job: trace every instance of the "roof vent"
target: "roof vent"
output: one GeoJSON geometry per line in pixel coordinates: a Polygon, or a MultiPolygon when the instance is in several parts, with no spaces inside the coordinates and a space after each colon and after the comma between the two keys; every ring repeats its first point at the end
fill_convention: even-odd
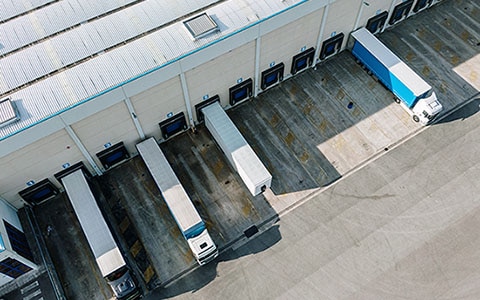
{"type": "Polygon", "coordinates": [[[185,26],[194,39],[198,39],[204,37],[209,34],[215,32],[219,30],[219,28],[217,24],[210,16],[204,13],[197,16],[187,20],[183,22],[185,26]]]}
{"type": "Polygon", "coordinates": [[[10,98],[5,98],[7,99],[0,100],[0,127],[2,127],[7,125],[18,120],[19,120],[19,115],[15,105],[13,102],[11,102],[10,98]]]}

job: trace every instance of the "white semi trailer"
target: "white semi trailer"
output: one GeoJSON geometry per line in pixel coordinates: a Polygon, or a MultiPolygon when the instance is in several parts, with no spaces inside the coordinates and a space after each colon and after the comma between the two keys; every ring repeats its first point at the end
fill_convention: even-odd
{"type": "Polygon", "coordinates": [[[159,189],[171,213],[197,261],[201,265],[206,264],[218,256],[218,250],[207,230],[204,222],[201,218],[189,197],[154,138],[150,138],[136,145],[140,154],[159,189]]]}
{"type": "Polygon", "coordinates": [[[250,192],[255,196],[263,192],[271,186],[272,177],[266,168],[251,147],[231,120],[221,106],[219,102],[215,102],[201,109],[205,122],[206,126],[226,156],[230,163],[240,176],[250,192]]]}
{"type": "Polygon", "coordinates": [[[110,286],[114,294],[117,299],[136,299],[139,295],[139,291],[132,277],[125,261],[109,229],[92,193],[82,170],[83,169],[79,169],[61,178],[63,184],[88,243],[93,253],[102,275],[110,286]]]}

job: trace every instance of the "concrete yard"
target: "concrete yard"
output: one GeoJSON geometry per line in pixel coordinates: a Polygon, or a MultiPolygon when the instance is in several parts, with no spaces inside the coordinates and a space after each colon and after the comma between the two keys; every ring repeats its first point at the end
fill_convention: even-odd
{"type": "Polygon", "coordinates": [[[470,103],[445,119],[443,123],[435,125],[392,149],[363,168],[343,178],[322,191],[311,196],[301,205],[287,214],[281,214],[280,219],[275,225],[244,245],[226,251],[217,259],[217,263],[200,268],[162,289],[157,290],[145,299],[152,299],[360,299],[478,299],[480,294],[480,233],[477,229],[480,224],[480,147],[480,125],[479,100],[470,103]]]}
{"type": "MultiPolygon", "coordinates": [[[[252,197],[204,126],[198,126],[196,132],[188,131],[162,143],[161,147],[200,214],[206,222],[213,239],[223,252],[232,246],[236,249],[244,242],[243,231],[255,224],[261,229],[254,244],[235,253],[228,252],[228,261],[250,254],[260,253],[278,243],[287,232],[277,225],[271,226],[284,212],[323,190],[342,177],[349,174],[380,154],[394,147],[422,129],[401,106],[393,102],[393,95],[358,65],[347,50],[338,55],[284,82],[255,98],[233,108],[227,112],[273,176],[272,188],[262,195],[252,197]]],[[[95,179],[97,199],[119,240],[144,290],[174,284],[165,294],[172,297],[190,291],[189,287],[175,287],[175,280],[195,268],[196,263],[141,158],[137,156],[95,179]]],[[[480,85],[478,74],[480,67],[480,8],[475,0],[463,0],[444,2],[404,22],[380,35],[380,39],[433,86],[446,112],[478,96],[480,85]]],[[[63,195],[34,209],[41,229],[52,223],[56,229],[50,237],[44,237],[68,299],[104,299],[109,292],[98,271],[66,196],[63,195]],[[75,273],[69,272],[73,265],[75,273]]],[[[201,286],[216,278],[217,261],[208,266],[195,270],[191,276],[204,277],[201,286]]],[[[335,188],[330,188],[326,196],[331,203],[322,208],[320,218],[341,214],[340,204],[330,197],[335,188]]],[[[361,187],[373,183],[365,177],[356,177],[359,181],[351,184],[359,187],[344,205],[348,206],[362,197],[361,187]]],[[[324,245],[325,257],[334,257],[336,244],[329,248],[324,245]]],[[[205,298],[216,298],[207,293],[215,289],[200,293],[205,298]]],[[[448,126],[448,119],[439,120],[443,127],[448,126]]],[[[343,275],[338,273],[330,280],[339,280],[343,275]]],[[[393,205],[384,209],[407,209],[393,205]]],[[[344,271],[347,275],[351,266],[346,264],[344,271]]],[[[368,188],[375,196],[378,189],[368,188]]],[[[343,296],[332,291],[328,295],[343,296]]],[[[378,183],[385,183],[385,179],[378,178],[378,183]]],[[[339,265],[330,263],[332,270],[339,265]]],[[[309,220],[318,216],[308,215],[309,220]]],[[[330,233],[335,236],[336,227],[330,233]]],[[[401,152],[406,157],[410,152],[401,152]]],[[[348,226],[340,222],[337,226],[348,226]]],[[[280,245],[284,251],[287,245],[280,245]]],[[[379,276],[372,271],[371,276],[379,276]]],[[[346,213],[344,219],[350,218],[346,213]]]]}
{"type": "Polygon", "coordinates": [[[106,282],[102,277],[93,255],[86,240],[72,206],[66,195],[62,194],[40,206],[34,208],[34,212],[38,221],[39,226],[42,231],[46,246],[51,257],[67,299],[90,299],[95,300],[108,299],[111,294],[110,288],[106,282]],[[53,229],[49,235],[47,232],[47,226],[52,226],[53,229]]]}
{"type": "Polygon", "coordinates": [[[480,80],[478,75],[479,69],[478,65],[480,46],[480,8],[477,1],[446,1],[434,9],[424,12],[424,15],[412,17],[409,21],[404,23],[379,37],[386,45],[428,82],[433,87],[446,112],[469,99],[480,90],[480,80]]]}
{"type": "MultiPolygon", "coordinates": [[[[355,63],[348,52],[344,53],[322,65],[316,71],[310,70],[273,88],[259,97],[228,112],[231,117],[273,176],[272,189],[264,195],[252,197],[204,126],[198,126],[196,133],[186,132],[161,145],[181,182],[207,224],[215,242],[222,249],[243,235],[243,231],[252,225],[257,225],[276,216],[276,212],[269,204],[272,199],[285,198],[295,201],[339,178],[341,174],[419,128],[398,105],[392,105],[392,116],[378,114],[378,118],[369,120],[369,126],[357,125],[372,114],[391,104],[388,92],[380,86],[355,63]],[[372,85],[362,95],[375,101],[363,102],[355,98],[354,91],[361,90],[365,83],[372,85]],[[331,161],[321,153],[323,149],[331,149],[334,153],[343,152],[343,156],[331,161]],[[389,122],[392,134],[384,134],[383,122],[389,122]],[[352,109],[346,108],[349,102],[355,103],[352,109]],[[344,81],[349,73],[352,79],[344,81]],[[354,145],[346,141],[355,141],[354,145]]],[[[119,201],[139,233],[139,239],[148,254],[160,284],[164,284],[195,265],[194,259],[150,175],[140,158],[136,157],[120,167],[108,172],[100,180],[105,195],[110,195],[119,201]]]]}
{"type": "MultiPolygon", "coordinates": [[[[260,223],[267,218],[275,214],[263,196],[252,197],[242,185],[237,175],[233,174],[221,153],[204,132],[194,136],[190,133],[183,134],[167,145],[176,149],[162,147],[167,155],[171,157],[172,166],[201,216],[205,221],[212,237],[219,247],[223,247],[236,238],[246,229],[252,225],[260,223]],[[176,153],[174,158],[172,153],[176,153]]],[[[150,174],[140,157],[136,157],[117,169],[111,171],[100,180],[107,199],[117,199],[139,234],[139,239],[150,259],[158,280],[157,284],[162,284],[196,264],[196,262],[150,174]]],[[[135,252],[132,245],[130,252],[135,252]]]]}

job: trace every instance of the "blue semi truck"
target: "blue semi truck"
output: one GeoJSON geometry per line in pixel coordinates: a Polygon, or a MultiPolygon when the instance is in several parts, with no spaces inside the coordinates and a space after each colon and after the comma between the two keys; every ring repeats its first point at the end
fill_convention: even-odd
{"type": "Polygon", "coordinates": [[[443,108],[431,86],[427,83],[382,43],[369,31],[365,28],[361,28],[352,33],[353,45],[351,51],[355,58],[380,80],[395,96],[395,100],[403,105],[412,116],[414,121],[426,125],[432,121],[442,110],[443,108]]]}

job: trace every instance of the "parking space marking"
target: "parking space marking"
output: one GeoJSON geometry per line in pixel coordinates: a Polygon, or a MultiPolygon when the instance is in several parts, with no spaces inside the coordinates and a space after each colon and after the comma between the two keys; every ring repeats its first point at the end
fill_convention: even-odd
{"type": "Polygon", "coordinates": [[[120,230],[122,234],[124,234],[128,228],[130,224],[130,221],[128,217],[125,217],[121,222],[119,225],[120,230]]]}
{"type": "Polygon", "coordinates": [[[142,248],[142,245],[140,241],[138,240],[136,240],[134,244],[130,247],[130,252],[135,259],[142,248]]]}
{"type": "Polygon", "coordinates": [[[152,266],[150,265],[148,265],[148,266],[144,272],[143,274],[145,282],[149,283],[152,278],[155,274],[155,271],[154,271],[152,266]]]}
{"type": "Polygon", "coordinates": [[[34,289],[35,288],[39,286],[39,282],[37,281],[35,281],[33,282],[27,286],[21,289],[21,293],[22,295],[27,293],[34,289]]]}
{"type": "Polygon", "coordinates": [[[30,300],[40,295],[41,295],[41,289],[38,289],[36,290],[32,293],[23,297],[23,300],[30,300]]]}

